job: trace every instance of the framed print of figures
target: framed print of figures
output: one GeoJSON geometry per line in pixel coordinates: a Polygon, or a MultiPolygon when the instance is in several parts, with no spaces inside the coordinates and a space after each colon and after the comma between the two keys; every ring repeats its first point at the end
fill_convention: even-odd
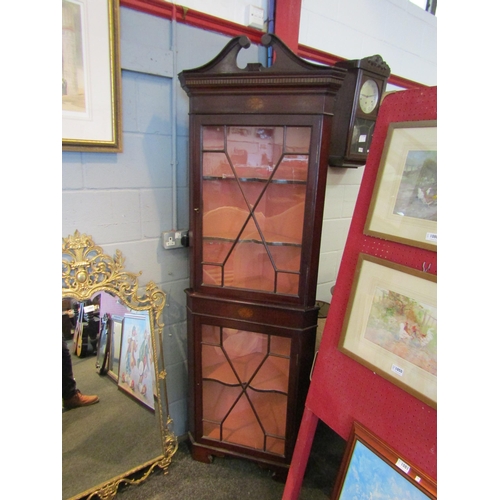
{"type": "Polygon", "coordinates": [[[151,331],[149,317],[148,315],[133,314],[125,314],[123,319],[122,336],[119,370],[118,386],[126,392],[148,407],[154,410],[154,397],[156,385],[153,358],[153,352],[151,342],[151,331]]]}
{"type": "Polygon", "coordinates": [[[121,127],[121,73],[119,51],[119,0],[62,0],[62,151],[86,151],[117,152],[121,151],[121,127]]]}
{"type": "Polygon", "coordinates": [[[437,500],[437,484],[432,478],[403,458],[394,450],[358,422],[354,423],[338,476],[332,493],[331,500],[371,499],[376,498],[382,500],[402,499],[409,500],[437,500]]]}
{"type": "Polygon", "coordinates": [[[403,266],[372,256],[360,254],[357,265],[355,278],[344,320],[339,346],[339,350],[419,399],[433,408],[437,406],[437,279],[434,275],[403,266]]]}
{"type": "Polygon", "coordinates": [[[418,121],[416,122],[398,122],[390,124],[385,142],[373,195],[364,231],[365,234],[430,250],[437,251],[437,121],[418,121]]]}

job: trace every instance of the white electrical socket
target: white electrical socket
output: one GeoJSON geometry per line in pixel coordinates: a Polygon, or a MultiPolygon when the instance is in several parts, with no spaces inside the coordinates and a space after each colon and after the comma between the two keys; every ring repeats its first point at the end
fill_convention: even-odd
{"type": "Polygon", "coordinates": [[[162,240],[164,249],[170,249],[183,247],[188,245],[182,243],[187,243],[188,230],[178,230],[176,231],[167,231],[162,233],[162,240]]]}
{"type": "Polygon", "coordinates": [[[246,25],[250,27],[256,28],[262,30],[264,27],[264,10],[261,8],[252,5],[248,5],[246,12],[246,25]]]}

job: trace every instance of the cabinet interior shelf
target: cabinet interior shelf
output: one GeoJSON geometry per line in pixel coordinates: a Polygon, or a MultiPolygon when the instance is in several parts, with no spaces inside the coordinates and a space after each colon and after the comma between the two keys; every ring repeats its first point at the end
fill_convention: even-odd
{"type": "MultiPolygon", "coordinates": [[[[301,243],[294,242],[290,241],[283,241],[282,242],[283,238],[280,234],[276,236],[276,241],[273,241],[273,236],[266,235],[266,244],[270,246],[289,246],[301,248],[301,243]]],[[[225,242],[229,242],[231,243],[235,241],[234,238],[229,237],[211,236],[206,235],[202,238],[206,242],[212,241],[225,242]]],[[[238,239],[238,243],[252,243],[259,244],[263,245],[265,243],[260,239],[255,239],[251,238],[249,239],[238,239]]]]}
{"type": "Polygon", "coordinates": [[[255,387],[251,384],[239,383],[229,383],[218,380],[213,378],[207,377],[203,377],[203,381],[215,382],[223,385],[229,387],[239,387],[243,389],[250,389],[256,392],[263,393],[272,393],[281,394],[287,397],[287,392],[281,390],[275,389],[262,389],[255,387]]]}
{"type": "MultiPolygon", "coordinates": [[[[289,184],[306,185],[308,181],[302,180],[278,179],[272,179],[260,178],[242,177],[238,177],[239,182],[255,182],[277,184],[289,184]]],[[[203,181],[235,181],[237,177],[223,176],[203,176],[203,181]]]]}
{"type": "Polygon", "coordinates": [[[288,380],[289,358],[280,356],[265,356],[261,353],[254,353],[231,359],[232,366],[225,359],[213,364],[204,363],[202,369],[202,376],[203,380],[209,380],[233,387],[250,388],[256,391],[263,392],[275,392],[287,395],[288,391],[288,380]],[[236,377],[235,370],[238,375],[236,377]]]}

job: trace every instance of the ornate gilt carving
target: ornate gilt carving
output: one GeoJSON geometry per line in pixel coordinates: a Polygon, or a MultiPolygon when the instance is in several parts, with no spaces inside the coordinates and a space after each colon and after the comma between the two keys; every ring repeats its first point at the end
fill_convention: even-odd
{"type": "Polygon", "coordinates": [[[138,485],[144,482],[156,467],[166,472],[178,447],[177,438],[171,430],[173,422],[168,412],[168,402],[166,384],[166,372],[163,365],[162,342],[163,323],[162,315],[166,300],[166,294],[152,281],[147,284],[141,293],[139,289],[138,277],[142,274],[125,271],[124,263],[125,259],[120,251],[116,249],[116,254],[112,257],[104,253],[103,249],[94,243],[91,236],[77,232],[63,239],[62,248],[62,298],[71,297],[81,302],[90,299],[98,292],[108,292],[120,298],[127,307],[137,310],[149,311],[153,334],[151,338],[154,355],[158,401],[155,411],[159,413],[163,454],[155,459],[78,495],[70,500],[99,498],[101,500],[112,500],[115,496],[121,484],[138,485]]]}

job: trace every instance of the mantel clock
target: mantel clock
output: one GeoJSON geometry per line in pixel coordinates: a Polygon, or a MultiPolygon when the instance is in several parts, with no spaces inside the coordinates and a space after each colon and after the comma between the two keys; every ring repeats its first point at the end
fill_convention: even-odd
{"type": "Polygon", "coordinates": [[[334,66],[347,69],[347,74],[344,83],[338,95],[333,122],[332,136],[328,161],[329,165],[335,167],[357,167],[365,164],[367,157],[381,100],[390,72],[390,68],[378,54],[377,55],[358,60],[341,61],[334,66]]]}

